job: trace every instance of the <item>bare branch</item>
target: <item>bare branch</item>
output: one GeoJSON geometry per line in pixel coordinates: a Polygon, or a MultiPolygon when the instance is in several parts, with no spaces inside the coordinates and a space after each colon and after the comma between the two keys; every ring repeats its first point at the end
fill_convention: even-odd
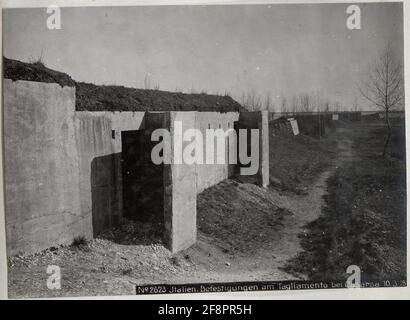
{"type": "Polygon", "coordinates": [[[401,64],[395,58],[389,46],[387,46],[385,50],[380,54],[378,59],[373,63],[369,69],[369,73],[363,83],[358,88],[362,96],[378,108],[388,111],[389,109],[399,105],[402,100],[404,95],[402,85],[403,77],[401,64]]]}

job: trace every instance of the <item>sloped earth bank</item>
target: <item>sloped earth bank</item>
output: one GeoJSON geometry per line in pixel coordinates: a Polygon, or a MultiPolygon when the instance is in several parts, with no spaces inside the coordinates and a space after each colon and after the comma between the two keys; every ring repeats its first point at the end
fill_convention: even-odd
{"type": "MultiPolygon", "coordinates": [[[[403,235],[396,229],[389,229],[393,222],[374,211],[366,211],[354,225],[346,224],[346,229],[353,227],[346,242],[337,242],[344,234],[339,232],[340,219],[329,214],[342,206],[353,207],[357,202],[349,205],[348,194],[337,197],[339,185],[331,182],[338,173],[340,177],[350,177],[345,186],[368,185],[367,181],[356,182],[355,178],[364,166],[372,167],[369,163],[374,156],[359,158],[356,149],[368,145],[380,146],[374,136],[373,129],[352,124],[351,128],[337,130],[337,153],[318,170],[310,170],[318,175],[310,177],[312,183],[304,185],[303,193],[284,190],[274,185],[268,189],[263,189],[244,179],[230,179],[208,189],[198,196],[198,241],[194,246],[173,256],[161,244],[160,234],[153,231],[153,226],[124,221],[119,227],[104,233],[101,238],[91,241],[84,245],[52,248],[35,255],[13,257],[9,263],[10,297],[35,296],[61,296],[135,294],[135,285],[147,284],[219,282],[239,281],[307,279],[326,275],[326,270],[337,270],[337,263],[344,270],[343,259],[331,258],[340,251],[346,257],[343,247],[347,243],[359,243],[348,247],[357,248],[355,255],[372,262],[368,265],[390,266],[383,269],[388,273],[402,265],[393,245],[398,241],[392,234],[403,235]],[[62,284],[61,290],[49,290],[46,286],[47,275],[46,270],[48,265],[61,266],[62,284]],[[335,207],[321,211],[322,207],[327,208],[330,197],[345,201],[336,203],[335,207]],[[357,160],[363,164],[354,171],[349,164],[357,160]],[[328,248],[327,243],[329,238],[338,245],[328,248]],[[364,231],[368,223],[372,225],[372,232],[364,231]],[[372,251],[365,251],[369,246],[369,241],[373,241],[372,251]],[[373,257],[378,257],[378,261],[369,260],[373,257]],[[383,238],[384,243],[376,242],[383,238]]],[[[386,207],[390,202],[401,203],[393,193],[384,197],[380,196],[378,205],[386,207]]],[[[366,195],[373,195],[380,184],[370,179],[370,190],[366,193],[360,192],[363,202],[366,195]]],[[[298,159],[295,165],[307,166],[301,159],[311,160],[303,153],[292,152],[298,159]]],[[[391,174],[397,170],[391,160],[391,174]]],[[[378,172],[381,167],[376,167],[373,172],[378,172]]],[[[397,209],[394,205],[391,213],[397,209]]]]}
{"type": "Polygon", "coordinates": [[[270,158],[270,185],[282,191],[288,191],[299,194],[306,194],[307,191],[323,171],[329,168],[335,158],[337,145],[336,136],[333,132],[325,138],[317,139],[305,135],[271,137],[269,146],[270,158]]]}

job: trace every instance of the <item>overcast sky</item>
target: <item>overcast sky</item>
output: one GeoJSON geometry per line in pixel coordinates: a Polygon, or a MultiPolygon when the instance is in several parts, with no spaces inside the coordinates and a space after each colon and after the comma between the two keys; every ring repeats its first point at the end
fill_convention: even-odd
{"type": "Polygon", "coordinates": [[[145,75],[151,74],[151,84],[158,83],[162,90],[202,91],[223,93],[228,92],[239,101],[242,93],[254,91],[264,96],[269,93],[279,101],[280,94],[289,97],[302,92],[319,91],[331,99],[351,106],[355,96],[359,97],[355,83],[389,41],[399,57],[403,57],[403,16],[401,3],[391,3],[381,4],[360,4],[362,30],[349,30],[346,26],[346,4],[317,4],[202,6],[187,6],[62,8],[62,30],[48,30],[46,24],[47,14],[45,9],[8,9],[3,12],[3,50],[6,57],[26,61],[40,56],[42,51],[45,66],[68,73],[73,79],[98,84],[112,84],[143,88],[145,75]]]}

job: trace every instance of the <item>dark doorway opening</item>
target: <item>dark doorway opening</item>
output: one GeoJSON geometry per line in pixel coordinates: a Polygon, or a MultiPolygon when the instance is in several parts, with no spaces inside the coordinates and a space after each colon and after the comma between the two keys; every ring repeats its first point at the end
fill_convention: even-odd
{"type": "Polygon", "coordinates": [[[156,228],[156,232],[162,232],[164,219],[163,212],[164,205],[163,196],[164,191],[163,176],[163,165],[155,165],[151,159],[151,153],[152,149],[157,142],[151,142],[151,132],[146,130],[136,130],[132,131],[124,131],[121,133],[122,139],[122,166],[123,188],[123,213],[124,217],[130,220],[151,224],[156,228]]]}

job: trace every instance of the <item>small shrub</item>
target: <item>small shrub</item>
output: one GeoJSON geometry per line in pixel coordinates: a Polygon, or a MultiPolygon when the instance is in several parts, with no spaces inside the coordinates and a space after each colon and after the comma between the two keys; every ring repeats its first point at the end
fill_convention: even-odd
{"type": "Polygon", "coordinates": [[[178,257],[174,256],[173,255],[170,259],[171,263],[175,266],[179,267],[181,266],[180,259],[178,257]]]}
{"type": "Polygon", "coordinates": [[[78,236],[74,238],[72,244],[73,247],[80,247],[85,246],[89,243],[87,243],[87,239],[83,236],[78,236]]]}
{"type": "Polygon", "coordinates": [[[128,269],[122,269],[121,271],[122,275],[129,275],[131,274],[133,270],[130,268],[126,268],[128,269]]]}
{"type": "Polygon", "coordinates": [[[44,54],[43,49],[41,53],[37,58],[33,58],[32,55],[29,59],[29,63],[30,63],[36,66],[43,68],[45,68],[44,59],[44,54]]]}
{"type": "Polygon", "coordinates": [[[44,62],[40,59],[32,63],[35,65],[42,68],[45,68],[45,66],[44,62]]]}

